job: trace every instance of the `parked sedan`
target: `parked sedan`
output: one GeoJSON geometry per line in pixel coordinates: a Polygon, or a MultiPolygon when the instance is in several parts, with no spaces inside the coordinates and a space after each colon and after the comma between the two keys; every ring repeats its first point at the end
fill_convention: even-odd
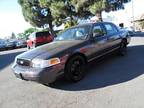
{"type": "Polygon", "coordinates": [[[114,24],[106,22],[102,22],[100,23],[93,23],[75,26],[66,30],[57,37],[54,41],[50,43],[36,48],[19,55],[15,58],[15,62],[12,68],[16,77],[25,80],[30,80],[39,82],[45,84],[54,82],[54,81],[62,75],[64,75],[64,76],[67,80],[75,82],[79,81],[84,78],[85,74],[86,67],[89,62],[98,58],[114,51],[118,51],[120,55],[125,55],[126,53],[127,44],[130,42],[130,36],[124,31],[119,31],[119,30],[114,24]]]}
{"type": "Polygon", "coordinates": [[[16,42],[18,41],[13,41],[9,40],[11,41],[6,41],[6,49],[12,49],[16,48],[16,42]]]}
{"type": "Polygon", "coordinates": [[[0,40],[0,50],[2,50],[6,49],[6,41],[4,40],[0,40]]]}
{"type": "Polygon", "coordinates": [[[22,48],[27,47],[27,42],[24,40],[18,40],[16,43],[16,47],[18,48],[22,48]]]}

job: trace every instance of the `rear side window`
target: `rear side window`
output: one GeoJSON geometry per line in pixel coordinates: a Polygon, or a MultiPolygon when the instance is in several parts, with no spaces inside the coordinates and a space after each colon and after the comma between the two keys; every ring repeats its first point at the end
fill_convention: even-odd
{"type": "Polygon", "coordinates": [[[44,32],[38,32],[36,33],[36,37],[46,37],[50,35],[50,33],[46,31],[44,32]]]}
{"type": "Polygon", "coordinates": [[[110,34],[114,34],[118,32],[117,28],[113,25],[111,24],[104,24],[105,27],[107,31],[107,34],[112,35],[110,34]]]}

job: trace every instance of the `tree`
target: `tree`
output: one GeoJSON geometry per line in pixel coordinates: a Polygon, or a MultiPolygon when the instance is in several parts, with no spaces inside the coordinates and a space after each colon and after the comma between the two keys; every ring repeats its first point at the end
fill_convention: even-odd
{"type": "Polygon", "coordinates": [[[67,29],[74,25],[77,25],[77,21],[75,20],[71,20],[73,21],[66,21],[64,27],[66,29],[67,29]]]}
{"type": "Polygon", "coordinates": [[[18,2],[21,6],[22,8],[22,12],[24,17],[27,22],[28,22],[32,25],[36,27],[43,27],[44,29],[45,25],[49,24],[47,25],[49,25],[49,28],[52,34],[54,35],[52,23],[52,18],[51,11],[49,7],[46,5],[50,4],[50,1],[52,0],[18,0],[18,2]]]}
{"type": "Polygon", "coordinates": [[[43,6],[46,5],[47,8],[48,7],[49,7],[51,11],[52,19],[52,20],[54,24],[59,26],[60,25],[64,22],[66,22],[64,21],[68,18],[66,17],[70,17],[70,22],[72,27],[74,25],[73,20],[74,20],[73,16],[74,17],[76,13],[75,12],[75,7],[71,4],[70,0],[52,0],[50,1],[52,2],[48,3],[47,2],[47,0],[39,0],[42,5],[43,3],[43,6]],[[46,4],[49,4],[47,5],[46,4]]]}
{"type": "Polygon", "coordinates": [[[18,39],[26,39],[24,33],[18,33],[17,36],[18,39]]]}
{"type": "Polygon", "coordinates": [[[19,33],[18,36],[19,38],[28,39],[28,36],[32,33],[38,31],[36,28],[29,28],[25,30],[24,33],[19,33]]]}
{"type": "Polygon", "coordinates": [[[30,34],[34,32],[39,31],[35,28],[29,28],[25,30],[24,33],[25,38],[27,39],[30,34]]]}
{"type": "Polygon", "coordinates": [[[102,21],[102,16],[101,14],[104,10],[108,12],[110,11],[114,11],[119,9],[123,9],[124,8],[123,3],[130,1],[131,0],[18,0],[18,2],[21,6],[23,15],[26,21],[31,22],[29,23],[36,27],[44,27],[42,28],[48,27],[54,37],[55,35],[55,34],[53,30],[53,24],[55,25],[59,25],[63,23],[69,16],[70,18],[70,22],[71,26],[75,24],[73,22],[74,18],[84,18],[92,15],[96,15],[99,19],[99,21],[102,21]]]}
{"type": "Polygon", "coordinates": [[[65,2],[68,0],[18,0],[19,5],[20,4],[22,8],[22,12],[25,19],[27,21],[34,26],[39,27],[47,27],[48,24],[49,29],[53,35],[55,35],[53,29],[53,22],[56,25],[60,25],[65,21],[63,20],[69,16],[71,19],[71,25],[73,25],[72,21],[73,19],[74,12],[73,8],[75,8],[69,3],[71,2],[65,2]]]}
{"type": "Polygon", "coordinates": [[[15,33],[13,31],[10,38],[13,39],[17,38],[16,37],[15,33]]]}
{"type": "Polygon", "coordinates": [[[87,12],[89,15],[89,12],[98,17],[99,21],[102,21],[102,11],[110,12],[111,11],[115,11],[120,9],[124,9],[124,5],[123,4],[128,2],[131,0],[72,0],[73,5],[76,7],[76,10],[78,14],[78,16],[80,16],[84,14],[84,15],[86,16],[88,15],[85,15],[87,12]]]}

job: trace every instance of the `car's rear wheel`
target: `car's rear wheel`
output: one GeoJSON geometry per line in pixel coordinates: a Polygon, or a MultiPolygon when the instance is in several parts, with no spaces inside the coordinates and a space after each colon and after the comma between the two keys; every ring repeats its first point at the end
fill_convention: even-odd
{"type": "Polygon", "coordinates": [[[32,45],[32,48],[36,48],[36,44],[34,42],[32,45]]]}
{"type": "Polygon", "coordinates": [[[127,54],[127,45],[126,41],[122,41],[120,45],[119,54],[119,55],[123,56],[127,54]]]}
{"type": "Polygon", "coordinates": [[[84,78],[85,75],[86,63],[83,57],[79,56],[75,56],[69,60],[66,66],[65,73],[65,78],[70,81],[75,82],[77,82],[84,78]]]}
{"type": "Polygon", "coordinates": [[[27,47],[28,51],[30,48],[30,46],[28,44],[27,47]]]}

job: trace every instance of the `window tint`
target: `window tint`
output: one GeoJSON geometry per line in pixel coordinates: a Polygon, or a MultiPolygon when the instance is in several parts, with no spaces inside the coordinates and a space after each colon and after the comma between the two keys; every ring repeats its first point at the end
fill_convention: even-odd
{"type": "Polygon", "coordinates": [[[108,24],[106,24],[104,25],[107,31],[107,34],[112,34],[117,33],[117,31],[116,27],[112,26],[114,25],[108,24]]]}
{"type": "Polygon", "coordinates": [[[44,32],[38,32],[36,33],[36,37],[40,37],[43,36],[41,37],[45,36],[45,37],[50,35],[51,34],[47,31],[42,31],[44,32]]]}

